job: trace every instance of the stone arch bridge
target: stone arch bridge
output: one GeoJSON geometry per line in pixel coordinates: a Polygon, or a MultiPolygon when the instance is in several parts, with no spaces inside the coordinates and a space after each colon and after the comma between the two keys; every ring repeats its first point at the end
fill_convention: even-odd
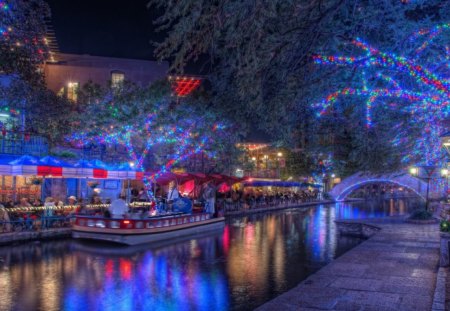
{"type": "MultiPolygon", "coordinates": [[[[342,182],[336,185],[329,193],[335,201],[342,201],[355,190],[367,184],[382,183],[388,183],[397,185],[411,190],[424,199],[426,198],[427,184],[426,182],[411,175],[405,172],[396,172],[398,173],[384,174],[379,174],[357,173],[342,180],[342,182]]],[[[437,198],[442,197],[443,193],[444,193],[442,187],[436,186],[430,181],[429,198],[437,198]]]]}

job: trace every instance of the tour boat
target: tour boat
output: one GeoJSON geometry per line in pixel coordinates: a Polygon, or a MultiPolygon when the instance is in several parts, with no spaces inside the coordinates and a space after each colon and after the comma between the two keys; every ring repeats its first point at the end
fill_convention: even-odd
{"type": "Polygon", "coordinates": [[[73,238],[107,241],[128,245],[133,245],[168,240],[184,236],[214,231],[224,228],[224,217],[214,218],[208,213],[202,213],[186,214],[179,213],[175,214],[154,216],[141,219],[127,219],[107,218],[96,216],[91,216],[77,215],[72,233],[73,238]]]}

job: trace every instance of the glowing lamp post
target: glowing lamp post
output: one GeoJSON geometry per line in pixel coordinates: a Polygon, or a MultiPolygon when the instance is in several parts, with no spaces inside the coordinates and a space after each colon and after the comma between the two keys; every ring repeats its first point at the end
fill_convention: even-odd
{"type": "Polygon", "coordinates": [[[254,164],[252,171],[252,175],[254,172],[255,169],[256,171],[256,175],[258,175],[258,162],[256,157],[252,157],[251,160],[254,164]]]}
{"type": "MultiPolygon", "coordinates": [[[[410,175],[427,182],[426,199],[425,197],[426,202],[425,208],[428,212],[429,200],[429,188],[430,180],[434,178],[433,177],[435,174],[437,167],[435,166],[419,166],[415,167],[412,167],[409,169],[410,175]]],[[[447,178],[449,171],[446,169],[441,169],[440,173],[440,177],[443,178],[447,178]]]]}
{"type": "Polygon", "coordinates": [[[447,154],[450,154],[450,132],[446,132],[440,136],[442,146],[447,152],[447,154]]]}
{"type": "Polygon", "coordinates": [[[282,159],[283,154],[282,152],[278,152],[277,155],[277,172],[278,178],[281,178],[281,163],[280,163],[282,159]]]}
{"type": "Polygon", "coordinates": [[[263,157],[265,161],[265,176],[268,177],[269,173],[268,161],[269,157],[268,155],[264,155],[263,157]]]}
{"type": "Polygon", "coordinates": [[[442,178],[445,178],[445,190],[444,188],[445,196],[445,200],[447,200],[448,186],[448,182],[449,170],[447,168],[443,168],[442,170],[441,168],[441,174],[442,178]]]}
{"type": "MultiPolygon", "coordinates": [[[[450,132],[446,132],[440,136],[441,142],[442,147],[446,150],[448,156],[449,154],[450,156],[450,132]]],[[[448,184],[448,178],[449,172],[448,168],[445,168],[441,170],[441,175],[446,178],[445,189],[445,196],[447,200],[448,184]]]]}
{"type": "Polygon", "coordinates": [[[411,167],[409,170],[410,174],[415,177],[419,176],[418,175],[418,171],[419,171],[417,167],[411,167]]]}

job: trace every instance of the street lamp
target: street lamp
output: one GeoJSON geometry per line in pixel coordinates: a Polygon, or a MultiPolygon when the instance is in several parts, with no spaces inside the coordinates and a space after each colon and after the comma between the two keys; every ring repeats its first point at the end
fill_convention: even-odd
{"type": "Polygon", "coordinates": [[[268,155],[264,155],[263,158],[265,159],[266,163],[266,169],[268,169],[268,160],[269,156],[268,155]]]}
{"type": "Polygon", "coordinates": [[[283,155],[283,153],[282,152],[278,152],[277,155],[277,172],[278,178],[281,178],[281,164],[280,162],[283,155]]]}
{"type": "Polygon", "coordinates": [[[442,145],[446,150],[449,155],[450,153],[450,132],[443,133],[440,137],[442,145]]]}
{"type": "MultiPolygon", "coordinates": [[[[126,199],[127,203],[130,203],[131,201],[131,180],[132,179],[128,178],[128,187],[126,193],[126,199]]],[[[129,167],[132,168],[134,167],[135,163],[132,161],[129,162],[129,167]]]]}
{"type": "Polygon", "coordinates": [[[256,174],[257,176],[258,174],[258,163],[257,158],[253,156],[251,159],[252,162],[254,162],[254,166],[252,170],[252,174],[254,174],[255,172],[254,170],[256,169],[256,174]]]}
{"type": "Polygon", "coordinates": [[[266,170],[265,177],[268,177],[269,172],[268,167],[268,160],[269,156],[268,155],[264,155],[263,157],[265,160],[265,168],[266,170]]]}
{"type": "MultiPolygon", "coordinates": [[[[421,179],[427,182],[427,186],[425,202],[425,210],[428,211],[429,201],[429,185],[433,175],[435,173],[436,167],[437,166],[422,166],[418,167],[411,167],[409,170],[410,174],[415,177],[419,179],[421,179]],[[419,175],[422,170],[425,174],[426,175],[422,176],[419,175]]],[[[441,177],[444,173],[448,174],[448,171],[443,169],[442,171],[441,169],[441,177]]]]}
{"type": "Polygon", "coordinates": [[[445,200],[447,201],[448,186],[448,182],[449,170],[445,168],[441,169],[441,174],[442,178],[445,178],[445,190],[444,188],[445,196],[445,200]]]}

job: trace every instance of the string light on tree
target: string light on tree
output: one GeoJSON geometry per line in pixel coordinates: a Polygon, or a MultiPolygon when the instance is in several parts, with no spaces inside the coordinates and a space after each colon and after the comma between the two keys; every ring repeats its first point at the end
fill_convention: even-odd
{"type": "Polygon", "coordinates": [[[132,162],[135,169],[145,173],[144,161],[148,156],[150,151],[157,146],[170,146],[173,152],[168,152],[166,162],[154,173],[149,176],[144,176],[144,184],[147,191],[152,197],[152,184],[163,174],[170,171],[176,165],[184,161],[190,157],[201,152],[208,154],[204,150],[208,143],[214,140],[213,136],[225,128],[222,124],[213,124],[209,131],[205,131],[205,134],[200,134],[196,126],[203,120],[185,120],[186,126],[176,125],[170,125],[160,126],[157,121],[158,115],[155,113],[148,116],[143,127],[127,125],[120,127],[105,127],[102,134],[87,132],[80,132],[72,134],[67,140],[80,147],[92,144],[98,144],[110,146],[119,145],[124,146],[127,151],[128,157],[132,162]]]}
{"type": "Polygon", "coordinates": [[[434,165],[443,160],[443,155],[440,144],[439,135],[442,131],[442,121],[449,116],[450,106],[449,51],[449,47],[438,42],[438,38],[446,33],[450,29],[450,24],[442,24],[430,29],[419,30],[410,37],[410,42],[420,44],[411,55],[400,55],[381,51],[358,38],[351,43],[362,51],[360,56],[330,56],[316,55],[312,58],[318,64],[340,66],[359,69],[361,78],[360,87],[346,87],[331,93],[321,101],[315,104],[318,116],[326,114],[331,106],[337,103],[339,98],[349,96],[365,98],[365,123],[368,130],[376,124],[372,116],[375,105],[392,106],[409,115],[415,126],[423,131],[421,137],[411,142],[407,124],[398,123],[398,135],[391,141],[395,145],[401,145],[410,147],[403,157],[404,163],[418,160],[419,164],[434,165]],[[433,47],[432,52],[428,51],[433,47]],[[437,55],[436,51],[441,51],[437,55]]]}

